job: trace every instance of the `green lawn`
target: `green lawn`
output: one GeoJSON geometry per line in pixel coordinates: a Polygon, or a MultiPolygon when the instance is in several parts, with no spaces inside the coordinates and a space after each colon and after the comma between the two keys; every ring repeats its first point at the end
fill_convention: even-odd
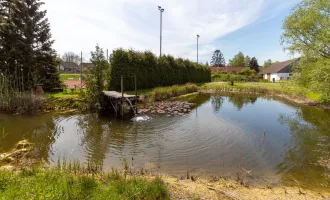
{"type": "Polygon", "coordinates": [[[31,169],[18,172],[0,171],[0,199],[16,199],[20,200],[31,199],[59,199],[63,200],[70,199],[101,199],[99,200],[108,199],[112,200],[125,199],[143,199],[147,200],[160,199],[170,199],[166,186],[160,178],[155,178],[151,180],[139,177],[133,177],[127,178],[123,175],[116,173],[88,175],[75,173],[69,170],[43,169],[31,169]]]}
{"type": "Polygon", "coordinates": [[[61,81],[62,79],[63,81],[66,80],[79,80],[79,79],[81,75],[79,74],[60,74],[61,81]]]}

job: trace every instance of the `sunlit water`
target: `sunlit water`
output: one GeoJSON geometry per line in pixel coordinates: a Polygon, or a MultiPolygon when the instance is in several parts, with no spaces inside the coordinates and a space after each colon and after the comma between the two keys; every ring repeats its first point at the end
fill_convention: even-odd
{"type": "Polygon", "coordinates": [[[142,168],[177,176],[185,175],[188,169],[190,174],[201,176],[215,175],[235,178],[239,167],[251,172],[252,176],[246,177],[252,182],[281,183],[292,184],[294,179],[302,184],[323,187],[330,185],[329,178],[325,176],[329,171],[320,160],[330,158],[330,115],[328,111],[313,107],[293,105],[281,100],[277,100],[254,96],[225,94],[212,96],[206,95],[191,96],[186,99],[198,105],[192,112],[183,116],[153,115],[141,115],[125,121],[100,117],[96,114],[82,114],[70,115],[52,114],[24,116],[0,115],[0,127],[4,127],[5,133],[8,134],[0,144],[0,151],[9,151],[19,140],[26,139],[35,143],[37,148],[37,157],[52,164],[56,163],[59,158],[78,159],[82,162],[92,161],[103,163],[104,168],[111,167],[121,168],[123,158],[137,170],[142,168]]]}

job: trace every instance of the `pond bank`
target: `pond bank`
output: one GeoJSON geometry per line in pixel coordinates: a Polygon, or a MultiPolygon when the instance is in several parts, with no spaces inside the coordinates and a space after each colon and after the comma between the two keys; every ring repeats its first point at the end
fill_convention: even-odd
{"type": "Polygon", "coordinates": [[[252,83],[246,82],[248,83],[237,83],[233,86],[231,86],[227,83],[221,82],[214,82],[212,83],[207,83],[201,86],[199,91],[202,93],[213,94],[219,92],[241,93],[246,94],[251,94],[271,96],[279,97],[296,103],[301,104],[320,107],[324,109],[330,109],[330,104],[320,103],[318,95],[300,87],[294,86],[287,83],[252,83]]]}
{"type": "Polygon", "coordinates": [[[192,179],[186,179],[184,180],[161,174],[128,174],[114,170],[108,173],[88,173],[71,169],[41,168],[32,168],[19,171],[0,170],[0,184],[1,186],[0,195],[6,199],[36,198],[41,197],[67,199],[130,199],[134,196],[137,199],[261,199],[300,199],[304,200],[309,199],[326,199],[330,198],[330,192],[318,192],[302,189],[298,187],[252,187],[241,185],[237,181],[221,179],[220,180],[192,179]]]}
{"type": "MultiPolygon", "coordinates": [[[[294,186],[290,186],[272,185],[270,179],[267,185],[250,185],[245,180],[246,176],[253,176],[252,172],[245,170],[241,172],[241,178],[236,180],[213,176],[206,178],[197,177],[192,174],[178,178],[150,170],[144,169],[138,170],[133,168],[123,159],[123,170],[112,169],[103,169],[100,165],[89,163],[85,165],[81,163],[77,160],[72,163],[66,160],[58,161],[56,166],[51,167],[47,164],[37,165],[32,156],[26,157],[32,154],[34,145],[28,141],[24,140],[17,143],[12,151],[8,153],[2,154],[1,158],[8,157],[13,157],[11,164],[0,167],[0,195],[6,199],[35,198],[45,197],[50,198],[73,199],[130,199],[134,196],[137,199],[303,199],[326,199],[330,198],[330,191],[320,190],[311,190],[300,187],[299,182],[294,186]],[[26,163],[35,163],[28,165],[26,163]]],[[[0,166],[4,163],[0,162],[0,166]]]]}

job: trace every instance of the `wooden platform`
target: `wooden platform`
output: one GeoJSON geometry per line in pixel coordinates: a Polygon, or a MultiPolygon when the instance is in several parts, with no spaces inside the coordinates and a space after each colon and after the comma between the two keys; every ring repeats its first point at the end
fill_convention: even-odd
{"type": "Polygon", "coordinates": [[[129,95],[125,94],[123,95],[120,93],[116,91],[103,91],[104,95],[105,95],[110,98],[115,99],[121,99],[122,97],[130,99],[134,99],[135,101],[136,96],[134,95],[129,95]]]}
{"type": "Polygon", "coordinates": [[[111,105],[117,117],[119,113],[121,117],[123,117],[125,113],[124,112],[124,106],[128,107],[130,111],[131,111],[135,114],[137,114],[137,108],[138,96],[136,95],[129,95],[115,91],[103,91],[103,94],[107,97],[109,98],[111,105]]]}

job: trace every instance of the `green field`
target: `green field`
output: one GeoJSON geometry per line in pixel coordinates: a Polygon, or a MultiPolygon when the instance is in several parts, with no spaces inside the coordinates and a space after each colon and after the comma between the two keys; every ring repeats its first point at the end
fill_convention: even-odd
{"type": "Polygon", "coordinates": [[[79,79],[81,75],[79,74],[60,74],[61,81],[62,79],[63,81],[66,80],[79,80],[79,79]]]}

